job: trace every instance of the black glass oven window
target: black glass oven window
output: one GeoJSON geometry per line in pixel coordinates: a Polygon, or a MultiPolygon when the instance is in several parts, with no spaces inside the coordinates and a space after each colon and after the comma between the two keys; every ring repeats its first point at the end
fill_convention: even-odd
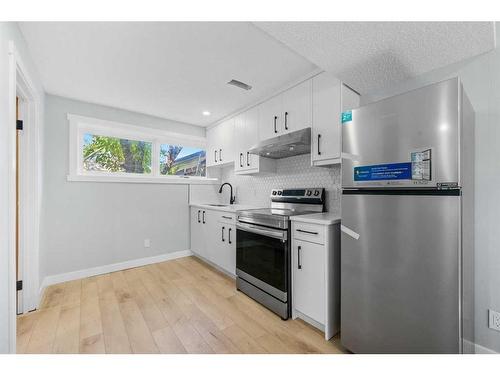
{"type": "Polygon", "coordinates": [[[258,279],[284,292],[287,292],[286,282],[287,278],[287,244],[281,240],[253,233],[248,232],[238,229],[237,232],[237,268],[258,279]]]}

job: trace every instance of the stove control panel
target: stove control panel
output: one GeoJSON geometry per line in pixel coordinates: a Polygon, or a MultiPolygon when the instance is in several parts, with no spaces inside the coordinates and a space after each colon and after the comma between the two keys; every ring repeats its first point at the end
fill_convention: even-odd
{"type": "Polygon", "coordinates": [[[271,200],[284,199],[300,200],[301,199],[307,200],[309,199],[320,200],[324,200],[324,194],[325,188],[307,188],[305,189],[273,189],[271,193],[271,200]]]}

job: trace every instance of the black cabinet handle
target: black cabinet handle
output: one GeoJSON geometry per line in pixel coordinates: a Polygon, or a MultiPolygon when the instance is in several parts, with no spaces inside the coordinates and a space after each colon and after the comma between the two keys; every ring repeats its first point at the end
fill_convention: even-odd
{"type": "Polygon", "coordinates": [[[247,166],[250,166],[249,159],[249,152],[247,152],[247,166]]]}
{"type": "Polygon", "coordinates": [[[318,155],[321,155],[320,146],[320,144],[321,134],[318,134],[317,147],[317,151],[318,155]]]}
{"type": "Polygon", "coordinates": [[[205,223],[205,211],[203,211],[202,216],[202,221],[204,225],[205,223]]]}
{"type": "Polygon", "coordinates": [[[243,167],[242,156],[243,158],[243,153],[240,153],[240,165],[241,169],[243,167]]]}
{"type": "Polygon", "coordinates": [[[284,115],[284,124],[285,130],[288,130],[287,122],[288,112],[285,112],[284,115]]]}
{"type": "Polygon", "coordinates": [[[274,131],[275,133],[279,132],[277,130],[277,122],[278,116],[274,116],[274,131]]]}
{"type": "Polygon", "coordinates": [[[222,242],[226,241],[225,240],[224,237],[224,232],[225,228],[223,225],[222,230],[222,242]]]}
{"type": "Polygon", "coordinates": [[[232,244],[231,238],[231,234],[232,228],[229,228],[228,231],[229,232],[228,236],[228,240],[229,244],[232,244]]]}
{"type": "Polygon", "coordinates": [[[314,235],[318,235],[318,232],[307,231],[307,230],[296,229],[297,232],[305,233],[314,235]]]}
{"type": "Polygon", "coordinates": [[[202,222],[200,220],[200,210],[198,210],[198,215],[197,220],[198,218],[198,223],[202,222]]]}
{"type": "Polygon", "coordinates": [[[301,253],[301,246],[298,246],[297,250],[298,264],[298,269],[302,269],[301,261],[300,257],[301,253]]]}
{"type": "Polygon", "coordinates": [[[215,150],[214,153],[214,159],[216,163],[217,161],[217,150],[215,150]]]}
{"type": "Polygon", "coordinates": [[[223,162],[222,161],[222,149],[220,149],[219,152],[219,161],[223,162]]]}
{"type": "Polygon", "coordinates": [[[231,220],[233,218],[228,216],[227,216],[223,216],[221,217],[227,219],[231,220]]]}

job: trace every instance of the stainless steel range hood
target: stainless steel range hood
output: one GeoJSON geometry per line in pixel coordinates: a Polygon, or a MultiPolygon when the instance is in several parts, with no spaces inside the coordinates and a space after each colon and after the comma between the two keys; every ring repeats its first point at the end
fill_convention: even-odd
{"type": "Polygon", "coordinates": [[[254,154],[269,158],[276,159],[286,158],[292,156],[310,153],[311,149],[311,128],[306,128],[263,141],[252,147],[249,151],[252,154],[254,154]]]}

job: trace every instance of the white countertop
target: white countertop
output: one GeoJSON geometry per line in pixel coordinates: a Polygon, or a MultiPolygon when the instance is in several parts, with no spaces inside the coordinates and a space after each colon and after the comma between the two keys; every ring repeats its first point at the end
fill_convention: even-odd
{"type": "Polygon", "coordinates": [[[220,211],[225,212],[229,212],[234,213],[239,210],[243,210],[259,208],[254,206],[237,204],[221,206],[215,206],[205,203],[190,203],[189,206],[192,207],[199,207],[208,210],[220,211]]]}
{"type": "Polygon", "coordinates": [[[292,221],[299,222],[324,225],[330,225],[340,223],[341,217],[337,214],[327,212],[323,212],[325,213],[320,213],[308,214],[293,216],[291,218],[292,221]]]}

